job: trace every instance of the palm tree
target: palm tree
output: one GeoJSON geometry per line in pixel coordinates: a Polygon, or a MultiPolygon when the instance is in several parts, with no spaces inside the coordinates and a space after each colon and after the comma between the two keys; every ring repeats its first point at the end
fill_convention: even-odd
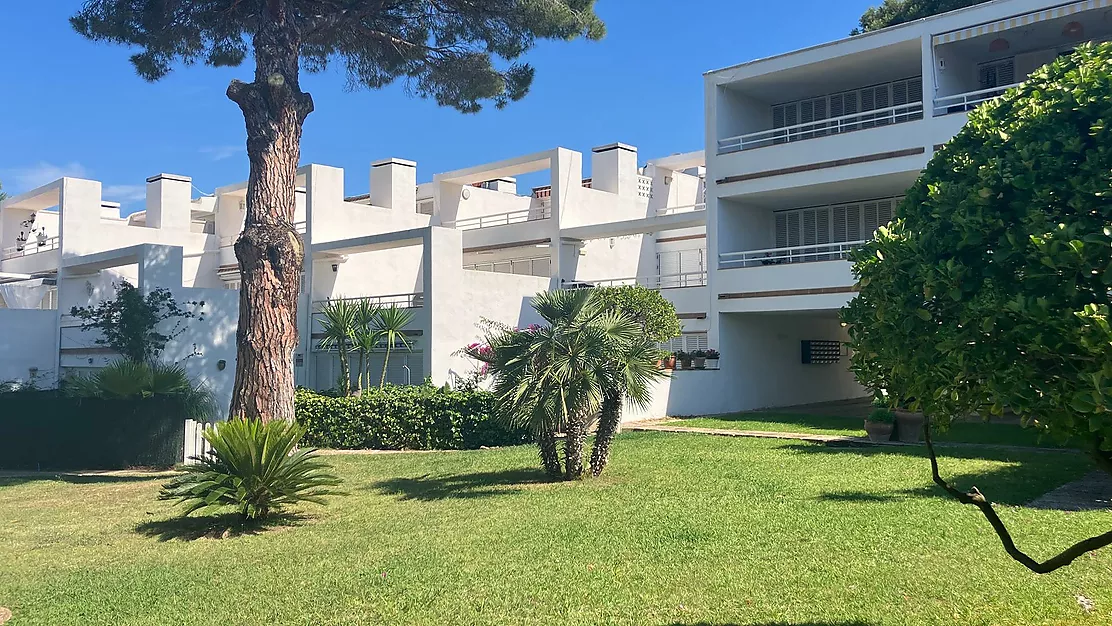
{"type": "Polygon", "coordinates": [[[565,434],[563,476],[569,480],[583,476],[583,451],[591,421],[602,412],[605,422],[599,424],[605,440],[592,453],[592,472],[597,476],[605,465],[627,392],[636,403],[647,404],[651,398],[650,383],[662,375],[654,366],[659,355],[636,322],[621,314],[607,310],[588,289],[537,294],[532,305],[548,324],[520,331],[496,326],[487,331],[486,346],[472,346],[464,352],[486,363],[494,377],[493,390],[499,400],[500,417],[514,426],[527,427],[534,433],[541,452],[542,465],[550,476],[559,477],[561,470],[555,443],[555,433],[562,429],[565,434]]]}
{"type": "Polygon", "coordinates": [[[185,417],[199,421],[207,421],[216,417],[219,411],[215,397],[205,385],[192,383],[182,365],[119,359],[89,375],[78,375],[65,378],[62,382],[62,388],[65,394],[74,397],[119,399],[161,397],[174,397],[179,399],[186,412],[185,417]]]}
{"type": "Polygon", "coordinates": [[[370,367],[369,357],[377,345],[382,335],[377,327],[382,307],[368,299],[359,299],[355,305],[355,315],[354,346],[358,356],[357,392],[361,393],[370,382],[369,365],[370,367]]]}
{"type": "Polygon", "coordinates": [[[321,309],[321,322],[322,337],[319,344],[320,349],[327,350],[334,348],[338,351],[340,359],[341,373],[338,381],[340,393],[345,396],[350,394],[351,390],[350,371],[348,359],[349,346],[353,344],[355,337],[356,313],[356,307],[351,301],[340,298],[327,300],[321,309]]]}
{"type": "Polygon", "coordinates": [[[383,308],[379,312],[375,329],[379,336],[386,340],[386,351],[380,383],[380,388],[385,386],[388,363],[393,348],[399,343],[407,350],[411,350],[411,345],[403,329],[412,322],[414,315],[410,309],[402,309],[392,305],[388,308],[383,308]]]}

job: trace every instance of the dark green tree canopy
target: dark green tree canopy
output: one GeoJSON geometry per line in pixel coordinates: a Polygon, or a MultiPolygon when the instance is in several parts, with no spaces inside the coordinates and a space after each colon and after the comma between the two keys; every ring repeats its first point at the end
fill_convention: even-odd
{"type": "Polygon", "coordinates": [[[628,317],[640,325],[648,339],[657,343],[664,342],[680,335],[681,327],[673,304],[661,295],[659,291],[639,285],[595,288],[596,297],[602,306],[613,310],[628,317]]]}
{"type": "Polygon", "coordinates": [[[482,101],[493,101],[498,107],[526,95],[535,71],[527,64],[515,62],[540,39],[602,38],[606,28],[593,11],[594,0],[334,0],[89,0],[71,20],[76,31],[91,39],[140,47],[131,59],[138,73],[147,80],[157,80],[170,72],[175,63],[238,67],[249,55],[252,37],[260,31],[260,23],[280,14],[294,27],[303,65],[308,71],[322,71],[335,61],[345,66],[351,87],[379,88],[402,78],[416,94],[469,113],[480,110],[482,101]],[[496,58],[505,62],[501,68],[495,65],[496,58]]]}
{"type": "Polygon", "coordinates": [[[877,30],[986,2],[987,0],[885,0],[882,4],[867,9],[860,19],[859,26],[852,31],[851,36],[877,30]]]}

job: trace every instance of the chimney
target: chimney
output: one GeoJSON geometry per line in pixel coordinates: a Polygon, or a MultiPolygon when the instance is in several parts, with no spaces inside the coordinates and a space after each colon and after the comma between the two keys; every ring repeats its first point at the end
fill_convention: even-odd
{"type": "Polygon", "coordinates": [[[413,212],[416,211],[416,162],[397,158],[391,158],[371,163],[370,180],[370,205],[413,212]]]}
{"type": "Polygon", "coordinates": [[[516,179],[512,177],[502,177],[487,182],[485,186],[488,189],[500,192],[516,194],[517,188],[516,179]]]}
{"type": "Polygon", "coordinates": [[[622,143],[614,143],[592,149],[592,188],[616,194],[620,196],[636,197],[638,181],[637,156],[637,149],[630,145],[622,143]]]}
{"type": "Polygon", "coordinates": [[[192,189],[191,177],[163,173],[146,179],[146,225],[150,228],[189,231],[191,221],[192,189]]]}

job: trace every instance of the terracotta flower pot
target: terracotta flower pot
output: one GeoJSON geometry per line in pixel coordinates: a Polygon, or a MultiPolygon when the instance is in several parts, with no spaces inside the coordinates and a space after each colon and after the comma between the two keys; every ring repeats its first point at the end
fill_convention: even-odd
{"type": "Polygon", "coordinates": [[[920,441],[925,420],[923,415],[921,414],[903,410],[896,410],[896,423],[895,434],[898,441],[906,443],[916,443],[920,441]]]}
{"type": "Polygon", "coordinates": [[[676,365],[676,360],[674,356],[671,356],[664,360],[664,365],[665,369],[674,369],[676,365]]]}
{"type": "Polygon", "coordinates": [[[892,437],[895,425],[891,423],[879,422],[873,422],[866,419],[864,423],[864,428],[870,441],[875,442],[883,442],[890,441],[892,437]]]}

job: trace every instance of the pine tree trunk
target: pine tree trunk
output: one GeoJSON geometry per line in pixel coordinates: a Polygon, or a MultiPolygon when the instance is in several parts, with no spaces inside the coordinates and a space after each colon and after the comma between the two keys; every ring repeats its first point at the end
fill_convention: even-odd
{"type": "Polygon", "coordinates": [[[582,478],[584,473],[583,454],[587,433],[587,425],[586,420],[582,415],[570,416],[565,430],[565,477],[569,480],[574,480],[582,478]]]}
{"type": "Polygon", "coordinates": [[[555,433],[550,429],[546,428],[537,434],[537,441],[543,468],[545,472],[550,478],[559,479],[562,475],[562,470],[560,462],[555,433]]]}
{"type": "Polygon", "coordinates": [[[260,26],[253,39],[256,70],[253,83],[231,82],[226,95],[240,107],[245,120],[250,171],[246,199],[245,229],[234,245],[241,275],[240,306],[237,337],[237,368],[231,408],[231,416],[265,421],[294,419],[294,380],[292,356],[298,344],[296,319],[304,250],[302,240],[293,227],[295,204],[295,179],[300,157],[300,143],[303,121],[314,108],[311,97],[299,89],[300,36],[294,23],[286,18],[286,3],[271,0],[260,17],[260,26]]]}
{"type": "Polygon", "coordinates": [[[612,443],[621,426],[622,406],[622,397],[620,393],[614,392],[607,392],[602,405],[599,424],[594,441],[590,463],[592,475],[597,477],[603,472],[609,460],[612,443]]]}

